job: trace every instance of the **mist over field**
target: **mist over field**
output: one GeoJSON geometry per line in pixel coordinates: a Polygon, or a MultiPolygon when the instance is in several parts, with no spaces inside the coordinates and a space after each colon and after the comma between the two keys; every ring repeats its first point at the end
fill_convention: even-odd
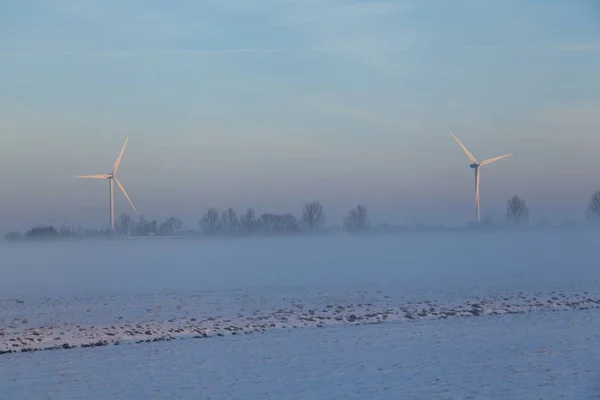
{"type": "Polygon", "coordinates": [[[0,270],[0,290],[5,296],[14,295],[117,293],[163,293],[247,288],[258,292],[265,287],[365,285],[390,286],[404,290],[444,289],[448,290],[475,289],[483,292],[496,288],[514,289],[521,286],[578,284],[593,285],[600,277],[600,249],[597,244],[600,239],[597,231],[517,231],[498,232],[420,233],[388,236],[287,237],[257,238],[138,238],[90,241],[4,242],[1,248],[3,258],[0,270]]]}
{"type": "Polygon", "coordinates": [[[600,301],[600,250],[597,230],[520,230],[311,237],[198,238],[162,237],[91,240],[55,240],[5,242],[1,245],[0,288],[0,390],[11,398],[35,398],[40,392],[53,399],[108,398],[138,399],[176,394],[185,398],[226,398],[263,399],[267,392],[279,398],[412,398],[488,398],[502,392],[511,398],[542,394],[550,398],[586,398],[597,393],[598,365],[594,360],[600,322],[597,317],[600,301]],[[102,378],[88,372],[102,369],[102,378]]]}

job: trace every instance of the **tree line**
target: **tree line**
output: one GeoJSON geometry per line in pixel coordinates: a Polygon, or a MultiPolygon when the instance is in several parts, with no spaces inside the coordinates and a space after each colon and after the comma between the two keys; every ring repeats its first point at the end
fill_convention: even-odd
{"type": "MultiPolygon", "coordinates": [[[[292,213],[274,213],[268,212],[258,215],[252,207],[240,215],[231,207],[221,211],[216,208],[209,208],[198,222],[198,228],[186,228],[182,220],[177,217],[171,217],[164,221],[160,222],[156,220],[149,221],[142,216],[137,220],[130,215],[125,213],[120,215],[115,222],[115,234],[122,237],[139,236],[166,236],[200,234],[208,236],[225,235],[284,235],[308,233],[313,234],[325,231],[326,216],[323,207],[319,201],[314,201],[304,205],[301,217],[297,217],[292,213]]],[[[62,226],[58,229],[52,226],[35,226],[23,234],[19,232],[9,232],[4,239],[13,240],[23,238],[95,237],[105,237],[112,236],[112,232],[108,228],[92,230],[76,227],[62,226]]],[[[366,231],[369,227],[368,217],[366,206],[360,204],[349,211],[344,221],[344,229],[350,233],[358,233],[366,231]]]]}
{"type": "MultiPolygon", "coordinates": [[[[525,201],[517,195],[515,195],[507,201],[506,218],[507,224],[515,226],[524,225],[529,222],[529,210],[525,201]]],[[[594,225],[600,225],[600,191],[596,191],[590,198],[585,214],[587,220],[594,225]]]]}
{"type": "MultiPolygon", "coordinates": [[[[284,235],[325,233],[332,230],[325,227],[326,219],[324,209],[319,201],[313,201],[304,205],[300,218],[291,213],[274,213],[268,212],[258,215],[252,207],[240,214],[230,207],[226,209],[209,208],[199,221],[196,228],[186,228],[182,220],[176,217],[170,217],[164,221],[148,220],[141,216],[138,221],[128,214],[121,214],[115,224],[115,234],[122,237],[141,236],[165,236],[201,234],[207,236],[246,235],[284,235]]],[[[80,237],[108,237],[113,235],[109,228],[91,229],[63,225],[58,228],[51,226],[35,226],[24,233],[13,231],[5,235],[6,240],[45,238],[80,237]]],[[[333,229],[338,232],[342,231],[351,234],[358,234],[367,232],[384,233],[406,231],[400,227],[383,224],[372,227],[369,220],[367,206],[360,204],[348,211],[341,226],[333,229]]],[[[521,227],[529,224],[530,214],[525,200],[515,194],[506,202],[505,224],[510,227],[521,227]]],[[[585,215],[590,223],[600,226],[600,190],[591,196],[585,215]]],[[[493,224],[485,219],[480,227],[489,227],[493,224]]],[[[419,230],[426,230],[424,226],[418,226],[419,230]]]]}

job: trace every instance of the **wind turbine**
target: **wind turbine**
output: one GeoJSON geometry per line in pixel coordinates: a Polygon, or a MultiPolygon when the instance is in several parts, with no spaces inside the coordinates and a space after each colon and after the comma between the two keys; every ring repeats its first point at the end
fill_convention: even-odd
{"type": "Polygon", "coordinates": [[[476,159],[469,151],[452,132],[450,134],[463,150],[471,162],[470,167],[475,170],[475,197],[476,219],[479,223],[480,219],[480,167],[490,164],[497,161],[508,157],[512,155],[512,153],[505,154],[497,157],[495,157],[479,162],[476,159]]]}
{"type": "Polygon", "coordinates": [[[113,185],[113,181],[117,183],[118,186],[131,206],[138,217],[140,216],[134,205],[132,201],[125,190],[123,186],[119,181],[116,176],[118,170],[127,144],[129,137],[127,137],[117,159],[114,164],[111,174],[87,175],[78,175],[74,178],[89,179],[105,179],[109,180],[109,187],[110,209],[110,222],[111,232],[114,232],[115,228],[114,207],[113,185]]]}

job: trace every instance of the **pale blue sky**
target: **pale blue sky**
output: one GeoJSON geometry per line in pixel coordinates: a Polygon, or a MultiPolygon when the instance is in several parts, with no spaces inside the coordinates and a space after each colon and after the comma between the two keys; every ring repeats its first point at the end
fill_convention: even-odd
{"type": "MultiPolygon", "coordinates": [[[[258,212],[290,210],[298,213],[303,202],[319,198],[335,223],[348,208],[362,202],[369,207],[374,222],[411,223],[464,223],[473,217],[473,177],[466,158],[448,134],[452,129],[479,159],[514,151],[514,156],[482,169],[482,212],[501,220],[506,199],[516,193],[527,199],[534,219],[581,219],[589,195],[600,187],[600,6],[596,0],[457,0],[453,1],[281,0],[132,1],[5,0],[0,3],[0,206],[0,227],[24,228],[33,223],[58,223],[65,217],[72,223],[91,225],[106,222],[108,191],[104,181],[75,181],[73,174],[108,173],[126,135],[131,137],[119,176],[139,210],[149,218],[163,218],[174,213],[193,225],[209,206],[255,207],[258,212]]],[[[116,194],[117,212],[130,211],[120,194],[116,194]]]]}

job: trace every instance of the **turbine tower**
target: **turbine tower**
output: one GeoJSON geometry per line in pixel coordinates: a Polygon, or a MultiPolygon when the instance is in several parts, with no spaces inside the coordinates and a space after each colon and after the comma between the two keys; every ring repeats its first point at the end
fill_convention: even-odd
{"type": "Polygon", "coordinates": [[[469,151],[452,132],[450,134],[463,150],[471,162],[470,168],[474,169],[475,173],[475,199],[476,219],[479,223],[480,219],[480,167],[490,164],[497,161],[508,157],[512,155],[512,153],[506,154],[479,162],[476,159],[469,151]]]}
{"type": "Polygon", "coordinates": [[[105,179],[109,181],[109,190],[110,212],[110,224],[111,232],[115,233],[114,232],[115,228],[114,207],[113,184],[113,180],[120,189],[127,200],[138,217],[140,216],[132,201],[125,190],[123,186],[119,181],[116,176],[118,170],[127,144],[129,137],[127,137],[117,159],[114,164],[111,174],[87,175],[78,175],[74,178],[89,179],[105,179]]]}

